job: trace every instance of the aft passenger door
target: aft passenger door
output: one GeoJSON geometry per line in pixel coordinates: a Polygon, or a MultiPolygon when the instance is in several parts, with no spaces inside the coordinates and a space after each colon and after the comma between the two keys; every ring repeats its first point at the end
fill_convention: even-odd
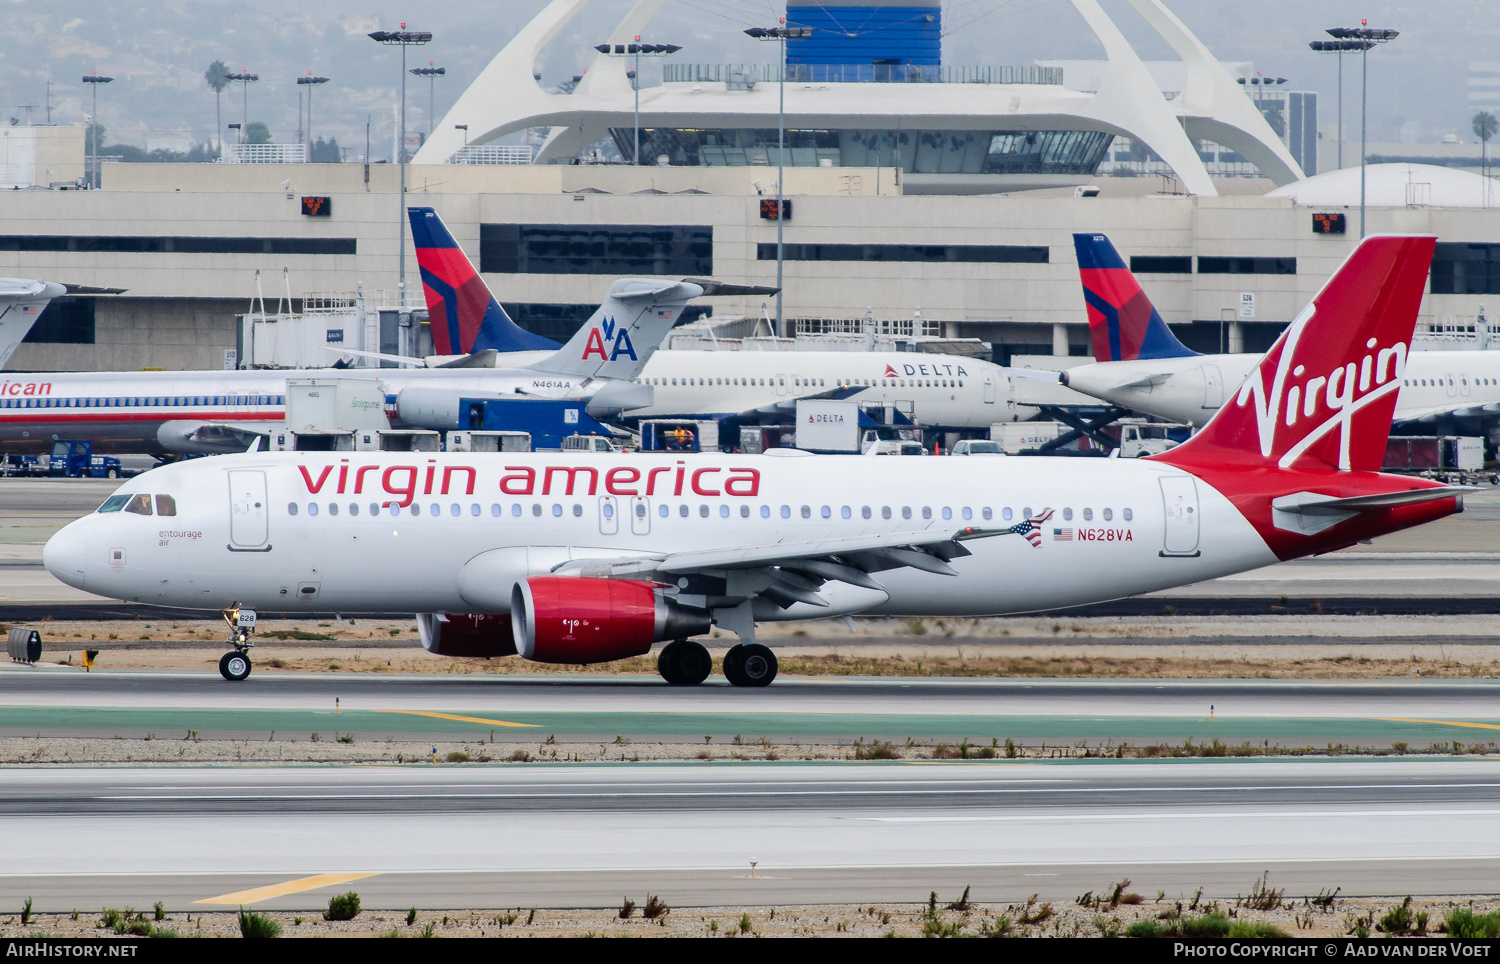
{"type": "Polygon", "coordinates": [[[268,551],[268,510],[265,472],[261,470],[232,470],[227,473],[231,506],[230,542],[228,548],[232,551],[268,551]]]}
{"type": "Polygon", "coordinates": [[[993,374],[985,372],[983,386],[983,402],[986,404],[994,404],[996,400],[996,388],[993,374]]]}
{"type": "Polygon", "coordinates": [[[1194,478],[1187,476],[1169,476],[1160,479],[1165,512],[1164,544],[1160,555],[1166,557],[1195,557],[1199,555],[1199,536],[1198,501],[1194,478]]]}
{"type": "Polygon", "coordinates": [[[1218,365],[1204,364],[1202,368],[1205,389],[1203,407],[1210,410],[1217,410],[1223,405],[1223,377],[1218,365]]]}

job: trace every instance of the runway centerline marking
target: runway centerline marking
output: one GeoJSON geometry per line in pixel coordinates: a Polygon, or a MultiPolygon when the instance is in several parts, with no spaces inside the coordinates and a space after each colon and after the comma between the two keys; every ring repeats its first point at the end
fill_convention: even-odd
{"type": "Polygon", "coordinates": [[[1383,721],[1439,725],[1466,728],[1475,728],[1493,730],[1500,730],[1500,725],[1472,722],[1409,718],[1377,718],[1383,721]]]}
{"type": "Polygon", "coordinates": [[[194,904],[221,905],[245,905],[273,898],[377,876],[378,872],[362,872],[360,873],[322,874],[199,900],[194,904]]]}
{"type": "Polygon", "coordinates": [[[391,709],[387,710],[370,710],[369,712],[410,715],[495,726],[515,728],[541,728],[541,724],[531,724],[460,715],[429,711],[403,710],[391,709]]]}

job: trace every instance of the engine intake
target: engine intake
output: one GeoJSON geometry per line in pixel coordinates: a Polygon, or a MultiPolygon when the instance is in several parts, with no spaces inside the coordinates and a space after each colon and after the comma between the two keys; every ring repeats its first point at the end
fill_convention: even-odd
{"type": "Polygon", "coordinates": [[[433,654],[453,657],[488,658],[514,655],[517,651],[511,618],[504,614],[417,614],[420,639],[425,650],[433,654]]]}
{"type": "Polygon", "coordinates": [[[634,580],[555,576],[538,576],[516,583],[512,592],[511,617],[517,649],[522,657],[538,662],[564,664],[588,664],[606,662],[647,653],[655,642],[708,632],[712,622],[707,612],[684,607],[660,594],[652,583],[634,580]]]}

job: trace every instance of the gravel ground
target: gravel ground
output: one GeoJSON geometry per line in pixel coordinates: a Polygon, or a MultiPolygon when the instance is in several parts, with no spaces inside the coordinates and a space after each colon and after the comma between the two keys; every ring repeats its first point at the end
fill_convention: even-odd
{"type": "MultiPolygon", "coordinates": [[[[1319,938],[1355,934],[1362,925],[1374,937],[1386,936],[1377,926],[1384,916],[1402,906],[1402,900],[1334,900],[1325,910],[1302,897],[1274,896],[1275,910],[1255,910],[1236,906],[1237,899],[1201,900],[1193,910],[1194,894],[1162,896],[1130,894],[1127,880],[1121,897],[1142,902],[1083,906],[1033,902],[950,909],[962,898],[944,894],[931,904],[763,906],[669,909],[651,921],[642,916],[649,894],[634,895],[638,905],[629,918],[620,918],[620,908],[573,910],[514,908],[477,912],[421,911],[408,924],[406,912],[364,912],[351,921],[325,922],[317,912],[264,914],[281,927],[280,937],[819,937],[1015,936],[1020,937],[1119,937],[1135,922],[1149,919],[1166,928],[1175,915],[1189,921],[1210,914],[1228,918],[1228,924],[1270,925],[1286,936],[1319,938]]],[[[112,937],[114,927],[105,927],[98,911],[69,915],[37,915],[25,926],[15,914],[0,917],[0,937],[112,937]]],[[[128,917],[125,930],[159,928],[181,937],[239,937],[240,929],[237,913],[170,913],[157,923],[149,907],[141,917],[128,917]]],[[[1492,911],[1500,904],[1493,896],[1449,900],[1415,900],[1408,908],[1413,919],[1424,913],[1431,932],[1456,908],[1492,911]]],[[[1112,895],[1118,882],[1101,881],[1101,894],[1112,895]]]]}

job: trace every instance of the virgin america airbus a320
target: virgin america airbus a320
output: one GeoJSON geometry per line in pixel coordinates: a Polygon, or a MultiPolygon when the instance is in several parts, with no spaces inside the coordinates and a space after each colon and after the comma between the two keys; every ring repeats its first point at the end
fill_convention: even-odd
{"type": "Polygon", "coordinates": [[[776,676],[776,655],[755,639],[756,622],[848,615],[979,616],[1064,607],[1159,590],[1337,549],[1459,512],[1463,489],[1378,472],[1433,247],[1433,238],[1384,236],[1363,241],[1212,420],[1189,442],[1153,459],[882,459],[802,454],[670,456],[541,454],[249,453],[165,466],[127,482],[94,513],[63,528],[45,546],[44,563],[61,581],[99,595],[174,607],[239,609],[241,623],[220,669],[231,680],[249,675],[250,612],[417,612],[424,647],[441,655],[591,664],[644,654],[663,641],[657,667],[670,684],[700,684],[712,669],[708,651],[692,638],[717,625],[740,636],[723,660],[724,675],[736,686],[766,685],[776,676]]]}

